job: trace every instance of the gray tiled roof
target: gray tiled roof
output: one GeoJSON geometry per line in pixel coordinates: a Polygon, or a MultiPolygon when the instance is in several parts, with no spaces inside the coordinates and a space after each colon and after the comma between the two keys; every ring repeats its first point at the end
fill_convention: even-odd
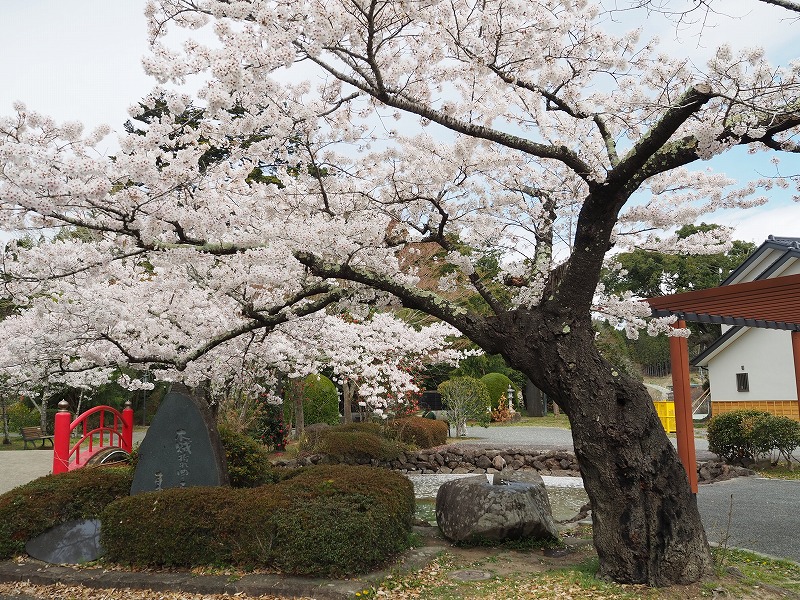
{"type": "Polygon", "coordinates": [[[787,260],[791,258],[800,258],[800,237],[780,237],[769,235],[766,241],[761,244],[752,254],[723,281],[721,285],[726,285],[736,281],[739,275],[744,272],[767,250],[776,250],[784,253],[771,264],[769,268],[758,274],[755,278],[756,280],[767,278],[773,273],[775,269],[787,260]]]}
{"type": "MultiPolygon", "coordinates": [[[[800,258],[800,237],[781,237],[769,235],[766,241],[759,246],[741,265],[731,273],[721,285],[726,285],[735,281],[739,275],[747,270],[761,255],[766,250],[775,250],[782,251],[771,264],[753,279],[758,280],[768,279],[778,269],[788,261],[800,258]]],[[[743,326],[734,326],[729,329],[702,352],[692,359],[691,364],[697,364],[702,363],[706,357],[710,355],[733,338],[743,326]]]]}

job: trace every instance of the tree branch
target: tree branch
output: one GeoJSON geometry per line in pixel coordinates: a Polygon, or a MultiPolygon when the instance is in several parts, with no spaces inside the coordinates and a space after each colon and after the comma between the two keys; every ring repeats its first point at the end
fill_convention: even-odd
{"type": "MultiPolygon", "coordinates": [[[[556,160],[566,165],[580,177],[591,184],[591,167],[566,146],[553,146],[534,142],[524,138],[487,127],[462,121],[443,112],[405,98],[401,92],[389,88],[383,85],[381,89],[374,88],[366,81],[361,81],[340,71],[317,56],[306,54],[308,58],[338,79],[368,94],[386,105],[427,119],[455,132],[496,143],[502,146],[541,158],[556,160]]],[[[294,42],[301,51],[306,52],[300,42],[294,42]]],[[[334,53],[336,48],[326,48],[334,53]]]]}
{"type": "Polygon", "coordinates": [[[663,148],[677,129],[715,95],[708,84],[697,84],[688,89],[648,132],[641,138],[621,160],[617,167],[612,170],[607,179],[606,185],[610,188],[627,186],[628,182],[634,178],[641,181],[636,175],[647,162],[663,148]]]}
{"type": "Polygon", "coordinates": [[[449,324],[463,332],[467,337],[478,332],[476,325],[483,318],[431,292],[418,289],[398,282],[386,276],[347,265],[329,262],[309,252],[295,250],[294,257],[319,277],[343,279],[363,284],[392,294],[398,298],[406,308],[421,310],[449,324]]]}

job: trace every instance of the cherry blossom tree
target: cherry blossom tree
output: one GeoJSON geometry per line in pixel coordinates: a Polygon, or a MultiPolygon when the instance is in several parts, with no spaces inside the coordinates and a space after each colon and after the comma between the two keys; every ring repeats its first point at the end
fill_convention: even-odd
{"type": "MultiPolygon", "coordinates": [[[[341,378],[360,384],[362,396],[372,409],[385,408],[385,393],[391,391],[398,394],[417,389],[404,365],[420,364],[428,360],[457,362],[460,353],[445,349],[459,332],[443,322],[416,328],[389,313],[376,313],[365,319],[346,318],[314,310],[322,303],[311,303],[307,316],[287,315],[285,320],[258,324],[254,317],[231,321],[224,313],[233,309],[206,289],[201,300],[192,297],[192,283],[182,279],[185,264],[176,269],[165,264],[162,273],[154,267],[160,262],[158,251],[151,251],[144,257],[146,276],[137,268],[117,263],[111,266],[94,265],[104,271],[99,280],[124,290],[110,295],[89,284],[91,278],[98,279],[98,272],[65,284],[61,276],[49,281],[41,273],[32,288],[18,270],[41,262],[58,269],[56,256],[72,255],[78,263],[88,263],[86,243],[67,238],[24,251],[17,248],[5,267],[10,289],[28,307],[2,324],[9,341],[0,351],[0,366],[16,386],[31,387],[51,383],[74,386],[80,381],[99,386],[115,373],[115,366],[146,364],[160,380],[181,380],[196,387],[207,383],[212,402],[224,402],[226,394],[256,396],[266,394],[276,403],[282,400],[276,396],[277,374],[297,378],[329,368],[341,378]],[[150,300],[134,300],[140,292],[150,300]],[[83,296],[80,290],[85,287],[94,290],[83,296]],[[139,313],[130,304],[138,305],[139,313]]],[[[130,390],[153,386],[125,376],[122,381],[130,390]]],[[[349,304],[350,310],[370,307],[349,304]]],[[[89,243],[96,251],[99,244],[89,243]]]]}
{"type": "Polygon", "coordinates": [[[744,208],[761,203],[756,189],[792,182],[770,178],[733,188],[733,179],[694,165],[740,145],[777,154],[797,153],[800,101],[797,63],[772,67],[760,50],[719,49],[703,67],[682,56],[666,57],[636,32],[616,36],[603,29],[602,10],[589,2],[500,0],[450,3],[382,0],[276,1],[159,0],[146,8],[154,43],[144,65],[163,84],[196,80],[203,113],[189,125],[182,116],[191,98],[166,86],[130,110],[135,114],[162,101],[167,107],[140,131],[118,137],[119,150],[109,159],[95,149],[107,130],[84,134],[78,124],[58,124],[18,104],[15,115],[0,121],[0,216],[7,231],[75,225],[94,232],[90,239],[62,240],[11,254],[4,267],[15,302],[54,319],[73,340],[64,370],[124,361],[162,366],[198,383],[219,366],[268,349],[278,328],[293,327],[329,308],[352,313],[397,302],[440,319],[492,354],[499,354],[557,401],[571,421],[575,451],[593,508],[594,537],[603,575],[619,581],[662,585],[695,581],[711,569],[708,545],[685,473],[643,386],[603,360],[595,347],[591,316],[601,313],[624,322],[629,331],[666,329],[667,322],[647,321],[647,308],[597,288],[608,252],[632,244],[659,251],[716,253],[727,249],[724,229],[677,239],[672,229],[721,208],[744,208]],[[172,25],[201,31],[176,50],[165,36],[172,25]],[[499,256],[499,269],[487,267],[487,258],[499,256]],[[208,147],[226,149],[209,160],[208,147]],[[254,168],[269,176],[252,178],[254,168]]]}
{"type": "Polygon", "coordinates": [[[364,319],[344,318],[322,314],[294,323],[289,327],[279,327],[270,339],[280,356],[273,361],[283,372],[297,378],[328,369],[342,388],[345,422],[351,422],[350,404],[355,394],[373,411],[385,414],[392,407],[387,399],[389,394],[401,400],[407,392],[417,392],[418,388],[411,371],[431,362],[457,364],[463,353],[450,348],[450,339],[459,337],[457,330],[442,322],[415,328],[392,314],[383,312],[371,315],[364,319]]]}

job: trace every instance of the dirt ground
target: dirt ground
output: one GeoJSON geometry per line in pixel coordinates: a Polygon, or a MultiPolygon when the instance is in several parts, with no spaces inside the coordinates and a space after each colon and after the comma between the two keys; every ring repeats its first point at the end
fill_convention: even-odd
{"type": "MultiPolygon", "coordinates": [[[[641,586],[587,586],[578,575],[596,555],[586,528],[577,527],[573,535],[564,536],[564,548],[535,548],[459,547],[449,544],[435,527],[416,527],[420,546],[407,552],[399,563],[386,570],[383,574],[365,579],[363,598],[377,598],[391,600],[489,599],[494,600],[542,599],[605,600],[640,598],[647,600],[702,600],[710,598],[745,600],[782,600],[800,597],[793,592],[765,584],[755,587],[733,568],[726,576],[688,586],[675,586],[664,589],[654,589],[641,586]]],[[[121,589],[95,589],[77,586],[35,586],[24,583],[0,584],[0,600],[219,600],[232,597],[227,595],[121,589]]],[[[306,597],[235,594],[237,600],[306,600],[306,597]]]]}

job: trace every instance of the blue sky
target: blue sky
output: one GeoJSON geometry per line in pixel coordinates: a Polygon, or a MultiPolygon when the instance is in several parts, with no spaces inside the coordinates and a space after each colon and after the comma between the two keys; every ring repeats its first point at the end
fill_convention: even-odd
{"type": "MultiPolygon", "coordinates": [[[[105,122],[119,131],[127,118],[127,107],[149,92],[155,82],[144,74],[140,60],[147,48],[146,26],[142,12],[144,0],[3,0],[0,42],[0,114],[11,114],[13,101],[21,100],[31,108],[60,120],[80,120],[89,128],[105,122]]],[[[676,35],[673,26],[663,19],[653,17],[646,22],[646,30],[659,32],[662,47],[666,52],[684,52],[699,61],[722,41],[765,45],[769,56],[779,62],[798,55],[798,22],[787,18],[785,11],[750,0],[719,0],[715,6],[722,7],[731,18],[712,15],[699,38],[696,29],[686,28],[676,35]],[[753,32],[759,32],[761,39],[754,37],[753,32]]],[[[760,209],[720,215],[712,220],[736,227],[736,237],[759,243],[768,235],[800,236],[800,205],[790,200],[791,193],[772,192],[770,204],[760,209]]],[[[714,160],[714,168],[742,178],[775,172],[766,154],[751,156],[742,151],[714,160]]],[[[782,170],[800,174],[800,156],[783,158],[782,170]]],[[[626,28],[635,21],[619,24],[626,28]]]]}

